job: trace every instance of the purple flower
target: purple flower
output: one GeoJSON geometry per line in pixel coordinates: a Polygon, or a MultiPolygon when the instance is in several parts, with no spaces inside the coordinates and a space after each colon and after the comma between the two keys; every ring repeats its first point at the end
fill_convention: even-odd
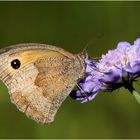
{"type": "Polygon", "coordinates": [[[98,61],[85,59],[86,67],[86,78],[78,83],[79,87],[78,90],[74,91],[70,94],[71,97],[77,100],[82,100],[82,103],[85,102],[89,101],[95,98],[95,97],[100,91],[105,90],[112,91],[121,87],[128,89],[132,94],[134,90],[133,85],[134,80],[140,75],[140,39],[136,39],[136,40],[133,45],[132,45],[127,42],[122,42],[118,43],[117,48],[112,50],[109,50],[107,54],[101,56],[101,59],[98,61]]]}

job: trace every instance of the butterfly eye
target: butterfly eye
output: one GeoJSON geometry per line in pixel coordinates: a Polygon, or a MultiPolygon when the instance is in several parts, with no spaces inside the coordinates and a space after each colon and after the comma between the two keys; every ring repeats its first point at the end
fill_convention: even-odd
{"type": "Polygon", "coordinates": [[[11,61],[11,64],[12,68],[17,69],[20,67],[21,63],[18,59],[14,59],[16,60],[11,61]]]}

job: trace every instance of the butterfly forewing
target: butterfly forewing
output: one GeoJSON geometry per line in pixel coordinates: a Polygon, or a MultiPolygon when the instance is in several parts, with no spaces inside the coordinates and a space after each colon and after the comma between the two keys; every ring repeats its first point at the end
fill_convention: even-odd
{"type": "Polygon", "coordinates": [[[19,45],[16,45],[16,47],[11,47],[1,51],[0,58],[0,77],[8,87],[10,96],[12,101],[17,107],[20,111],[25,112],[27,116],[38,122],[43,123],[49,123],[53,121],[56,113],[62,103],[72,90],[75,86],[79,79],[83,77],[85,69],[84,56],[72,54],[62,49],[57,47],[40,44],[23,44],[19,45]],[[11,66],[11,62],[13,59],[17,59],[20,61],[21,65],[19,69],[13,69],[11,66]]]}

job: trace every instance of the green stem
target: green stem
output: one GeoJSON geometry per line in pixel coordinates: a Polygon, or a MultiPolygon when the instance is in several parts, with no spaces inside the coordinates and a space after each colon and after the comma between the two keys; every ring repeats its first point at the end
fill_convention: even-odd
{"type": "Polygon", "coordinates": [[[139,93],[134,90],[133,89],[132,93],[135,98],[140,105],[140,97],[139,93]]]}

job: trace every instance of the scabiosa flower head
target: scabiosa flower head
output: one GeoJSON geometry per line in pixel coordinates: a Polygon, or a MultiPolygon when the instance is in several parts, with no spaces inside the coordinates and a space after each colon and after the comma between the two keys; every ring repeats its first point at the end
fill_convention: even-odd
{"type": "Polygon", "coordinates": [[[122,42],[118,43],[117,48],[112,50],[109,50],[107,54],[101,56],[101,58],[97,63],[95,60],[91,60],[85,59],[86,67],[86,78],[78,83],[79,90],[75,91],[70,94],[71,97],[78,100],[82,100],[82,102],[86,102],[91,100],[95,98],[95,97],[99,92],[103,90],[107,90],[112,91],[121,87],[123,87],[127,89],[137,97],[139,97],[137,93],[134,89],[133,87],[133,83],[135,80],[140,74],[140,39],[136,39],[136,40],[133,45],[132,45],[127,42],[122,42]]]}

